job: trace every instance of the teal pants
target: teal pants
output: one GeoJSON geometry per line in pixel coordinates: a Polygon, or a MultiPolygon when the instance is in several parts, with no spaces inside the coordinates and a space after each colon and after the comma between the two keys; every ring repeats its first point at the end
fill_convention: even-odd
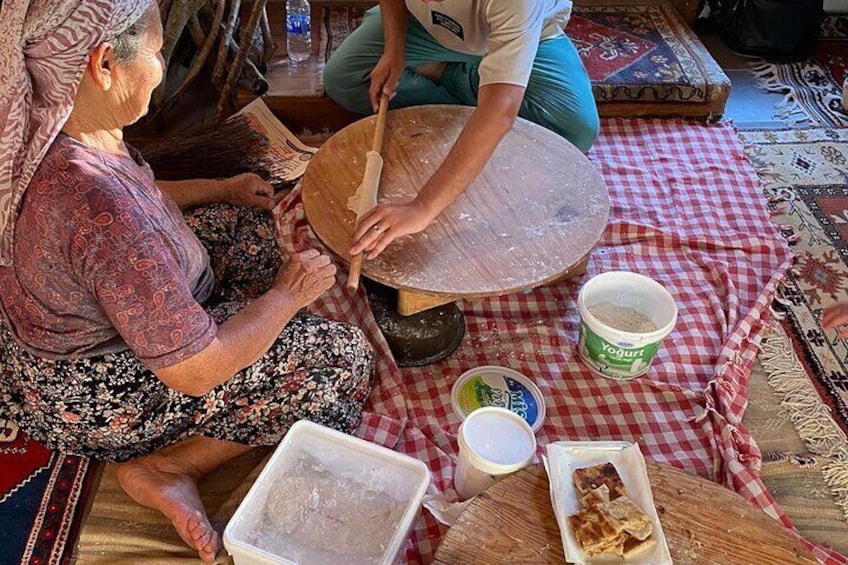
{"type": "MultiPolygon", "coordinates": [[[[566,138],[583,151],[588,150],[598,135],[599,120],[589,78],[574,46],[568,37],[560,36],[540,43],[519,113],[521,117],[543,126],[566,138]]],[[[405,45],[405,68],[399,83],[396,95],[391,104],[392,108],[429,104],[447,104],[476,105],[479,85],[478,67],[482,57],[458,52],[446,48],[433,38],[411,15],[405,45]],[[439,85],[414,72],[414,68],[428,62],[448,62],[439,85]]],[[[325,90],[330,97],[349,111],[364,115],[372,113],[368,92],[370,84],[369,74],[383,53],[383,34],[380,11],[377,7],[366,12],[363,22],[339,47],[327,63],[324,74],[325,90]]]]}

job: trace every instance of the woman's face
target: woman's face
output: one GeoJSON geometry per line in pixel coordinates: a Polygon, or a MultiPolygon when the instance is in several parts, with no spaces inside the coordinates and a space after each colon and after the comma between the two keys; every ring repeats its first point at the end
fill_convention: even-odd
{"type": "Polygon", "coordinates": [[[161,52],[163,41],[163,30],[157,1],[153,0],[142,17],[148,20],[136,54],[132,59],[115,62],[113,74],[113,89],[116,117],[122,125],[128,125],[137,121],[148,112],[151,95],[163,79],[165,67],[161,52]]]}

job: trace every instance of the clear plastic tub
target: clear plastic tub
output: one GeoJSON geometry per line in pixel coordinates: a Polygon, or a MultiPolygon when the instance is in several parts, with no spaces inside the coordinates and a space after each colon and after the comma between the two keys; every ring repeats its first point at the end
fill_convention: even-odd
{"type": "Polygon", "coordinates": [[[300,421],[293,425],[244,499],[225,529],[224,544],[233,557],[235,565],[298,564],[390,564],[397,560],[418,514],[430,480],[429,470],[421,461],[376,445],[307,421],[300,421]]]}

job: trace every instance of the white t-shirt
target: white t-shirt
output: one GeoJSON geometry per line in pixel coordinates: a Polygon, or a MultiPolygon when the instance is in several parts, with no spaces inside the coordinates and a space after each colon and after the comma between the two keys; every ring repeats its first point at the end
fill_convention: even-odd
{"type": "Polygon", "coordinates": [[[455,51],[483,56],[479,69],[480,86],[496,83],[507,83],[526,87],[540,40],[560,36],[570,16],[572,0],[406,0],[406,7],[427,31],[444,46],[455,51]]]}

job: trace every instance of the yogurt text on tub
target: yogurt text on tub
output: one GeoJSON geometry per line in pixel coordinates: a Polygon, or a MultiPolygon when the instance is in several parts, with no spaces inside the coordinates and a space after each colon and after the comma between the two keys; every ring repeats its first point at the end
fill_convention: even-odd
{"type": "Polygon", "coordinates": [[[604,351],[612,356],[620,359],[623,358],[629,358],[640,357],[644,352],[640,349],[627,350],[615,347],[603,341],[601,344],[604,351]]]}

